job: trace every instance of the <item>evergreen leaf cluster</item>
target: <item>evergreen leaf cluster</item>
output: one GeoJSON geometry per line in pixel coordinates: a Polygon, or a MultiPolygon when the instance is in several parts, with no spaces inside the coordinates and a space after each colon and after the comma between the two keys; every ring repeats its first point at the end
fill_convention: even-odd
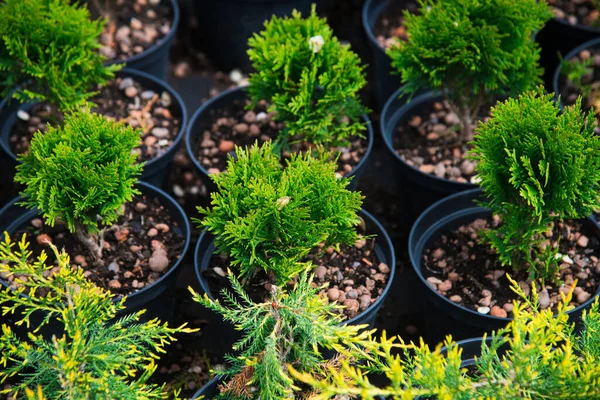
{"type": "Polygon", "coordinates": [[[451,107],[460,119],[462,133],[468,141],[472,137],[474,121],[478,116],[480,108],[486,104],[491,104],[498,98],[516,95],[541,83],[540,77],[543,71],[538,65],[540,49],[532,37],[553,16],[545,0],[418,0],[420,7],[418,15],[405,12],[405,24],[408,34],[408,42],[400,41],[387,51],[393,66],[401,75],[404,93],[412,95],[423,89],[433,89],[442,90],[451,107]]]}
{"type": "Polygon", "coordinates": [[[256,72],[250,75],[250,83],[248,90],[253,105],[264,99],[269,103],[269,110],[275,112],[274,120],[285,122],[285,127],[276,140],[276,149],[288,149],[290,140],[302,140],[310,143],[331,146],[347,145],[352,136],[361,136],[365,126],[360,117],[368,111],[361,103],[358,93],[366,83],[364,69],[359,58],[347,44],[342,44],[333,34],[325,19],[317,17],[314,6],[310,16],[302,20],[300,12],[294,11],[291,17],[273,17],[265,23],[265,29],[249,39],[249,57],[256,72]]]}
{"type": "Polygon", "coordinates": [[[315,287],[311,276],[305,271],[299,275],[296,284],[289,292],[272,285],[271,300],[261,303],[255,303],[246,294],[241,283],[230,273],[229,278],[233,292],[223,291],[224,304],[196,293],[190,288],[194,300],[223,317],[243,333],[241,338],[233,347],[234,354],[227,357],[231,367],[220,373],[226,379],[220,386],[219,399],[238,400],[250,400],[254,399],[269,400],[292,399],[300,389],[288,370],[288,365],[293,365],[296,370],[324,376],[339,363],[339,359],[359,357],[365,360],[370,359],[369,348],[365,347],[372,332],[364,330],[367,325],[342,325],[342,316],[334,311],[340,307],[318,295],[319,287],[315,287]],[[323,355],[329,349],[341,354],[329,360],[323,355]]]}
{"type": "Polygon", "coordinates": [[[517,98],[507,100],[494,106],[488,121],[479,125],[473,144],[471,155],[477,163],[476,170],[480,179],[480,185],[489,200],[489,206],[494,214],[500,216],[503,224],[496,229],[485,232],[485,238],[497,253],[501,262],[516,269],[527,268],[532,278],[555,280],[558,264],[544,234],[552,229],[553,222],[567,218],[585,218],[600,206],[600,139],[594,132],[596,123],[592,113],[581,113],[581,99],[573,106],[565,108],[563,113],[551,94],[545,95],[539,87],[538,90],[524,93],[517,98]]]}
{"type": "Polygon", "coordinates": [[[16,247],[7,234],[0,246],[0,274],[14,278],[11,286],[0,291],[2,315],[18,315],[16,324],[28,328],[27,336],[22,338],[7,325],[3,324],[0,339],[0,384],[11,378],[12,387],[0,389],[0,393],[9,394],[16,398],[21,394],[30,399],[117,399],[130,400],[161,399],[169,397],[160,386],[148,383],[148,379],[156,369],[155,360],[175,338],[174,334],[194,332],[184,325],[172,328],[156,319],[141,323],[142,311],[117,319],[117,312],[124,308],[124,299],[114,303],[113,295],[85,278],[81,269],[71,267],[69,255],[49,243],[56,258],[57,265],[48,265],[46,252],[42,252],[35,261],[28,261],[32,255],[24,236],[16,247]],[[60,325],[64,330],[47,338],[40,331],[49,323],[60,325]],[[44,316],[38,324],[40,314],[44,316]]]}
{"type": "Polygon", "coordinates": [[[236,147],[235,151],[237,159],[229,158],[226,172],[210,175],[219,190],[211,194],[211,207],[198,209],[203,218],[195,221],[215,235],[215,244],[218,251],[227,254],[239,277],[253,276],[260,268],[273,275],[277,284],[282,285],[289,281],[307,266],[302,259],[322,243],[327,247],[343,244],[352,245],[359,238],[356,230],[359,220],[357,213],[362,205],[362,194],[346,190],[349,180],[335,176],[336,163],[328,161],[332,155],[322,151],[317,154],[293,154],[282,167],[279,157],[273,153],[273,144],[268,142],[259,147],[255,145],[248,149],[236,147]]]}
{"type": "Polygon", "coordinates": [[[37,131],[32,140],[28,153],[18,157],[22,164],[17,166],[15,181],[24,184],[23,204],[30,208],[37,208],[52,227],[58,218],[68,227],[71,232],[98,233],[101,225],[105,226],[117,221],[122,206],[138,192],[134,187],[143,166],[136,162],[136,155],[131,151],[141,143],[140,134],[128,126],[108,119],[101,115],[82,110],[65,116],[64,126],[58,128],[48,127],[47,133],[37,131]]]}
{"type": "MultiPolygon", "coordinates": [[[[441,344],[431,350],[422,340],[417,344],[404,342],[398,337],[388,339],[385,335],[378,341],[368,340],[371,358],[362,364],[342,360],[340,369],[329,369],[329,374],[325,378],[310,371],[298,371],[294,366],[290,366],[290,373],[294,378],[311,386],[317,393],[310,399],[321,400],[336,398],[355,398],[370,399],[380,396],[387,399],[403,399],[433,398],[443,400],[496,399],[516,400],[521,399],[555,399],[590,400],[600,398],[600,351],[598,335],[600,328],[600,313],[597,300],[590,309],[584,312],[581,331],[574,329],[574,324],[569,322],[568,310],[571,294],[563,295],[556,314],[550,309],[540,310],[535,285],[531,285],[533,299],[514,303],[514,319],[504,328],[492,333],[488,341],[482,341],[481,352],[470,370],[462,362],[462,350],[450,336],[445,340],[446,352],[441,351],[441,344]],[[367,372],[376,372],[386,376],[390,381],[385,387],[378,387],[369,380],[367,372]]],[[[525,294],[514,280],[513,289],[525,300],[525,294]]]]}
{"type": "Polygon", "coordinates": [[[4,87],[3,97],[8,96],[14,88],[18,88],[14,95],[20,102],[33,101],[47,101],[64,111],[72,110],[85,104],[88,99],[97,93],[90,89],[113,78],[120,65],[104,66],[105,57],[99,53],[100,45],[98,39],[103,29],[104,20],[92,21],[87,7],[79,3],[62,0],[5,0],[0,3],[0,87],[4,87]]]}

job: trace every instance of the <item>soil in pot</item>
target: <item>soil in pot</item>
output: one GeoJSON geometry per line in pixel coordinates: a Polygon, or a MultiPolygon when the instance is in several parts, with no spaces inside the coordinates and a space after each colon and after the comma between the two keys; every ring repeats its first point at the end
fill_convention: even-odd
{"type": "MultiPolygon", "coordinates": [[[[446,101],[435,101],[411,115],[397,127],[392,137],[393,145],[397,154],[401,156],[407,163],[423,172],[440,178],[464,183],[468,182],[475,183],[474,179],[476,163],[464,158],[471,147],[468,142],[461,141],[459,137],[460,127],[460,122],[456,113],[452,111],[446,101]]],[[[480,120],[485,120],[490,107],[482,107],[484,111],[480,115],[480,120]]]]}
{"type": "MultiPolygon", "coordinates": [[[[39,217],[30,220],[28,225],[17,230],[12,236],[15,240],[25,234],[31,244],[32,260],[44,250],[48,255],[48,264],[52,264],[55,260],[44,240],[50,240],[60,249],[64,249],[71,257],[72,267],[82,266],[85,276],[99,286],[106,289],[119,296],[129,295],[153,283],[166,274],[179,258],[185,243],[185,238],[175,231],[177,225],[157,198],[153,198],[143,195],[134,196],[133,201],[125,205],[123,214],[118,221],[104,232],[103,259],[98,264],[86,248],[68,230],[66,225],[57,222],[54,227],[46,226],[39,217]]],[[[1,277],[10,281],[15,280],[11,277],[1,277]]]]}
{"type": "MultiPolygon", "coordinates": [[[[585,49],[581,51],[571,59],[565,62],[578,64],[591,60],[590,73],[583,75],[580,83],[585,87],[591,87],[589,93],[583,101],[582,107],[587,110],[594,109],[597,119],[600,114],[600,48],[594,48],[592,49],[585,49]]],[[[582,88],[579,84],[568,79],[566,75],[561,72],[559,79],[559,88],[562,102],[568,105],[573,105],[582,93],[582,88]]],[[[596,127],[596,132],[600,134],[600,129],[596,127]]]]}
{"type": "Polygon", "coordinates": [[[87,0],[92,18],[95,19],[103,17],[108,20],[100,37],[100,53],[106,57],[108,61],[124,61],[134,56],[142,53],[157,43],[169,33],[173,18],[173,11],[170,6],[170,1],[150,0],[87,0]]]}
{"type": "MultiPolygon", "coordinates": [[[[501,266],[496,254],[487,244],[481,243],[479,236],[482,230],[492,227],[497,227],[501,222],[497,217],[490,221],[485,219],[477,219],[470,223],[456,228],[437,239],[425,252],[423,258],[423,273],[431,287],[453,302],[481,313],[503,318],[512,317],[513,301],[519,298],[512,291],[506,273],[518,282],[526,294],[530,294],[531,284],[526,271],[515,272],[501,266]]],[[[551,235],[547,235],[549,245],[554,246],[558,243],[560,258],[560,278],[563,282],[554,284],[549,282],[543,288],[538,284],[540,307],[554,309],[560,301],[560,292],[567,294],[577,279],[577,286],[574,290],[572,305],[576,307],[586,302],[596,294],[600,281],[600,242],[589,227],[577,221],[556,222],[551,235]]]]}
{"type": "Polygon", "coordinates": [[[417,1],[411,0],[392,2],[385,9],[377,19],[373,28],[373,32],[379,45],[384,49],[388,49],[399,41],[408,41],[408,36],[405,24],[404,10],[413,14],[419,14],[419,6],[417,1]]]}
{"type": "Polygon", "coordinates": [[[549,0],[547,1],[551,8],[555,18],[567,20],[570,25],[583,25],[600,28],[600,12],[597,7],[594,6],[594,0],[549,0]]]}
{"type": "MultiPolygon", "coordinates": [[[[364,238],[357,241],[354,246],[341,245],[339,253],[332,248],[315,250],[307,257],[315,266],[313,271],[315,283],[319,286],[328,285],[320,291],[320,295],[328,298],[330,302],[335,302],[346,307],[340,311],[346,319],[352,319],[365,310],[381,296],[388,282],[390,274],[390,267],[386,264],[379,261],[374,251],[376,238],[364,238]]],[[[212,293],[219,296],[222,289],[230,286],[225,274],[229,266],[228,256],[213,254],[209,267],[204,273],[212,293]]],[[[270,299],[269,291],[272,281],[266,274],[262,273],[247,281],[246,289],[254,301],[260,302],[270,299]]],[[[294,284],[289,283],[290,289],[294,284]]]]}
{"type": "MultiPolygon", "coordinates": [[[[129,77],[119,77],[102,87],[98,88],[99,93],[90,100],[96,105],[92,110],[111,119],[125,122],[134,128],[143,130],[142,143],[136,150],[139,161],[148,161],[160,156],[168,150],[177,136],[181,128],[181,119],[172,115],[176,106],[168,92],[157,93],[151,90],[145,90],[140,83],[129,77]]],[[[62,116],[57,110],[46,103],[35,104],[29,112],[20,111],[9,138],[10,147],[14,154],[19,154],[27,152],[34,133],[39,130],[45,133],[48,124],[54,125],[62,120],[62,116]]]]}
{"type": "MultiPolygon", "coordinates": [[[[209,174],[224,171],[227,165],[228,155],[233,152],[235,145],[244,147],[253,145],[257,140],[259,145],[276,138],[278,134],[283,128],[283,123],[273,121],[273,113],[267,112],[268,104],[262,100],[253,110],[246,110],[249,100],[244,101],[235,101],[230,109],[221,109],[213,113],[213,122],[210,130],[205,130],[193,150],[197,158],[209,174]]],[[[344,147],[331,148],[332,151],[340,153],[337,172],[343,176],[351,172],[366,153],[368,148],[368,141],[364,130],[365,138],[354,137],[350,139],[350,148],[344,147]]],[[[295,143],[292,137],[290,144],[291,152],[305,152],[313,147],[309,144],[303,141],[295,143]]],[[[283,152],[284,157],[289,156],[289,152],[283,152]]]]}

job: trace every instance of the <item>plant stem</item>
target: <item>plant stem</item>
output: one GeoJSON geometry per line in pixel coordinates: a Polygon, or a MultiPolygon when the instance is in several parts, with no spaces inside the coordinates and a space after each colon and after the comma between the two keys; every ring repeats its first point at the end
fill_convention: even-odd
{"type": "Polygon", "coordinates": [[[96,240],[95,241],[94,235],[90,235],[86,227],[76,222],[75,231],[75,236],[82,244],[86,246],[94,258],[96,262],[102,260],[102,248],[96,240]]]}

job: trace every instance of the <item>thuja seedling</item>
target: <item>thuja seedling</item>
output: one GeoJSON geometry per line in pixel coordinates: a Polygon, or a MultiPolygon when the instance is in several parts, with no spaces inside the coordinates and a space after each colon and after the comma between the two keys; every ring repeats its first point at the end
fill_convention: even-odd
{"type": "Polygon", "coordinates": [[[131,151],[141,143],[140,134],[128,126],[109,120],[103,116],[83,110],[65,116],[64,126],[58,128],[50,127],[46,133],[38,131],[34,136],[28,153],[20,156],[15,181],[24,184],[23,204],[29,208],[37,208],[48,224],[53,226],[59,218],[90,252],[97,260],[102,258],[102,237],[103,229],[118,220],[122,206],[133,198],[138,192],[134,187],[144,165],[136,162],[136,156],[131,151]]]}
{"type": "Polygon", "coordinates": [[[411,95],[428,88],[441,90],[452,110],[459,117],[461,128],[460,140],[467,141],[472,139],[476,120],[482,106],[494,103],[496,99],[518,94],[533,87],[541,81],[542,70],[538,65],[540,51],[532,36],[553,16],[545,0],[419,0],[420,13],[415,15],[405,12],[408,40],[399,42],[387,50],[393,66],[401,75],[404,94],[411,95]]]}
{"type": "Polygon", "coordinates": [[[4,0],[0,5],[0,88],[4,88],[1,94],[5,98],[16,88],[14,95],[20,102],[33,101],[46,101],[64,111],[74,110],[84,105],[88,99],[96,94],[93,90],[97,84],[105,84],[122,67],[117,65],[104,66],[105,57],[98,52],[100,46],[98,39],[103,29],[104,20],[91,21],[87,7],[79,3],[62,0],[4,0]]]}
{"type": "Polygon", "coordinates": [[[514,99],[509,99],[494,106],[489,121],[479,125],[470,157],[477,162],[476,170],[480,179],[480,185],[489,200],[489,206],[494,214],[500,216],[502,223],[497,229],[485,231],[484,236],[497,253],[502,264],[510,266],[516,270],[526,269],[531,277],[552,281],[556,279],[558,264],[555,256],[557,250],[547,244],[545,233],[550,230],[556,221],[568,218],[585,218],[600,207],[600,139],[594,132],[596,122],[592,113],[581,113],[581,98],[572,106],[568,107],[562,112],[551,94],[545,95],[541,87],[535,91],[527,92],[514,99]]]}
{"type": "Polygon", "coordinates": [[[292,154],[282,169],[280,158],[273,151],[273,143],[267,142],[260,147],[254,146],[248,149],[236,148],[237,159],[229,158],[227,170],[223,173],[210,175],[218,189],[212,196],[211,207],[198,209],[203,218],[195,221],[215,235],[215,244],[218,251],[227,254],[236,272],[243,278],[253,277],[259,270],[265,270],[280,286],[286,283],[308,266],[302,259],[323,242],[325,247],[354,244],[358,238],[356,227],[359,223],[358,213],[362,203],[362,194],[345,189],[350,180],[337,178],[335,174],[336,164],[328,160],[332,156],[324,151],[317,154],[292,154]]]}
{"type": "Polygon", "coordinates": [[[345,44],[340,43],[325,20],[317,16],[313,5],[311,15],[303,20],[299,12],[294,11],[291,17],[272,17],[265,25],[265,29],[249,39],[249,57],[256,72],[250,75],[250,84],[248,90],[253,106],[265,99],[270,105],[269,111],[275,111],[274,120],[284,122],[285,127],[275,140],[275,150],[288,149],[290,141],[300,140],[315,144],[331,146],[347,145],[352,136],[361,136],[365,127],[360,117],[368,111],[361,103],[358,92],[366,83],[364,69],[357,55],[345,44]]]}

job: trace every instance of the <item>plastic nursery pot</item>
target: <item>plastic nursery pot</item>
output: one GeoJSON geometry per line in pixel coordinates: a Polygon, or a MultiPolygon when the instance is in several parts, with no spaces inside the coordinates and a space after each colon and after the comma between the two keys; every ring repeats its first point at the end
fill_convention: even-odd
{"type": "Polygon", "coordinates": [[[397,135],[397,128],[408,121],[412,115],[417,114],[420,110],[436,101],[442,101],[441,92],[429,91],[416,95],[407,103],[405,97],[400,98],[401,88],[390,96],[382,112],[380,128],[386,146],[393,159],[393,175],[407,182],[410,189],[404,191],[409,199],[408,203],[413,215],[417,215],[428,206],[446,196],[455,193],[475,188],[473,183],[464,183],[436,177],[436,176],[424,173],[417,168],[408,164],[396,151],[393,141],[394,136],[397,135]]]}
{"type": "Polygon", "coordinates": [[[541,50],[540,64],[544,69],[544,79],[548,90],[551,86],[554,69],[560,64],[560,57],[583,43],[600,37],[600,28],[593,27],[579,24],[574,25],[563,19],[554,18],[547,22],[543,29],[536,34],[536,41],[540,44],[541,50]]]}
{"type": "MultiPolygon", "coordinates": [[[[453,302],[433,289],[427,282],[422,270],[422,261],[424,253],[440,236],[459,226],[479,218],[490,219],[492,215],[490,210],[477,205],[475,201],[486,201],[482,191],[478,188],[449,196],[433,205],[423,212],[412,227],[409,237],[409,255],[412,266],[422,284],[421,288],[427,301],[435,307],[428,311],[426,322],[428,343],[437,343],[443,341],[446,335],[451,334],[454,339],[461,339],[480,336],[484,333],[504,327],[512,319],[495,317],[488,314],[482,314],[453,302]]],[[[571,321],[576,322],[584,310],[591,305],[600,291],[600,287],[594,296],[584,303],[568,312],[571,321]]],[[[600,227],[589,217],[582,221],[596,236],[600,237],[600,227]]]]}
{"type": "MultiPolygon", "coordinates": [[[[600,36],[592,39],[571,50],[564,58],[563,62],[567,63],[576,56],[578,56],[581,51],[588,49],[595,49],[600,47],[600,36]]],[[[561,64],[558,64],[553,73],[552,86],[553,90],[556,95],[561,95],[561,64]]],[[[598,31],[600,35],[600,29],[599,31],[598,31]]]]}
{"type": "Polygon", "coordinates": [[[291,16],[293,9],[300,11],[303,17],[310,15],[310,7],[314,0],[193,0],[200,35],[198,39],[202,41],[202,47],[210,58],[220,69],[228,71],[237,67],[248,72],[252,67],[247,54],[248,47],[247,43],[249,38],[254,34],[263,30],[265,21],[270,19],[274,15],[279,17],[291,16]]]}
{"type": "MultiPolygon", "coordinates": [[[[180,129],[171,146],[161,155],[146,162],[140,179],[156,186],[163,187],[165,186],[169,168],[177,150],[179,143],[183,139],[187,121],[187,113],[185,105],[183,101],[179,95],[168,83],[161,79],[144,72],[125,68],[117,73],[117,77],[130,77],[139,83],[146,90],[151,90],[157,93],[167,92],[170,95],[173,106],[172,116],[181,119],[180,129]]],[[[14,174],[14,167],[17,163],[17,156],[11,149],[9,141],[12,129],[17,120],[17,114],[18,110],[29,111],[36,103],[29,103],[21,104],[13,98],[10,102],[7,97],[0,105],[0,122],[4,122],[0,128],[0,146],[3,152],[12,160],[11,164],[13,168],[11,172],[14,174]]]]}
{"type": "Polygon", "coordinates": [[[130,57],[125,60],[115,60],[108,63],[108,65],[124,63],[127,68],[141,71],[161,79],[166,80],[168,76],[169,58],[169,53],[175,37],[180,18],[180,12],[177,0],[161,0],[161,4],[168,4],[172,10],[172,17],[170,29],[166,36],[161,39],[156,43],[141,53],[130,57]]]}
{"type": "MultiPolygon", "coordinates": [[[[185,239],[185,243],[180,257],[160,279],[138,291],[127,296],[124,309],[118,312],[117,316],[123,316],[144,309],[148,310],[144,317],[159,317],[163,320],[170,320],[172,312],[172,296],[163,296],[174,284],[180,267],[191,242],[191,231],[187,216],[183,210],[175,200],[159,188],[144,182],[138,182],[137,187],[143,195],[159,199],[160,203],[172,217],[176,225],[171,228],[185,239]]],[[[10,236],[22,227],[28,225],[30,220],[39,215],[36,209],[27,211],[16,217],[12,217],[12,223],[7,227],[2,227],[10,236]]],[[[3,208],[1,212],[15,212],[14,204],[12,209],[8,207],[3,208]]],[[[0,220],[5,221],[7,216],[0,214],[0,220]]],[[[6,287],[8,283],[0,279],[1,284],[6,287]]],[[[11,202],[21,201],[20,197],[11,202]]],[[[18,238],[12,238],[14,242],[18,238]]]]}
{"type": "MultiPolygon", "coordinates": [[[[380,297],[368,308],[355,317],[345,322],[352,325],[359,325],[366,324],[371,327],[374,325],[377,313],[381,307],[392,285],[395,274],[395,253],[391,240],[383,227],[371,214],[364,210],[360,210],[359,215],[364,221],[366,225],[366,231],[369,235],[374,234],[376,237],[375,252],[379,261],[387,264],[390,268],[390,275],[386,286],[380,297]]],[[[204,230],[200,236],[197,243],[194,255],[194,266],[197,277],[203,290],[213,301],[215,297],[210,288],[207,280],[204,276],[204,273],[210,265],[210,261],[215,251],[214,238],[212,234],[204,230]]]]}
{"type": "Polygon", "coordinates": [[[215,398],[219,394],[219,390],[218,385],[223,382],[223,377],[218,376],[215,377],[202,387],[199,391],[195,393],[192,399],[200,399],[209,400],[215,398]]]}
{"type": "MultiPolygon", "coordinates": [[[[214,113],[221,109],[226,109],[236,101],[242,101],[247,98],[245,90],[246,87],[237,87],[225,91],[212,98],[201,106],[193,115],[187,128],[185,141],[188,154],[206,185],[209,192],[216,191],[216,187],[210,178],[207,169],[198,161],[197,153],[203,132],[210,129],[213,124],[214,117],[214,113]]],[[[372,152],[374,135],[371,122],[367,116],[363,114],[362,118],[367,128],[365,134],[368,142],[366,151],[359,163],[345,176],[353,179],[348,186],[349,191],[357,188],[359,178],[364,172],[369,158],[372,152]]]]}
{"type": "MultiPolygon", "coordinates": [[[[399,75],[392,75],[392,70],[391,61],[385,50],[378,42],[374,34],[374,28],[381,15],[392,5],[397,6],[398,0],[366,0],[362,9],[362,23],[372,51],[373,57],[373,62],[372,66],[375,79],[375,89],[377,102],[380,108],[384,106],[386,101],[392,93],[396,91],[400,85],[401,80],[399,75]]],[[[399,0],[400,4],[406,2],[406,0],[399,0]]]]}

